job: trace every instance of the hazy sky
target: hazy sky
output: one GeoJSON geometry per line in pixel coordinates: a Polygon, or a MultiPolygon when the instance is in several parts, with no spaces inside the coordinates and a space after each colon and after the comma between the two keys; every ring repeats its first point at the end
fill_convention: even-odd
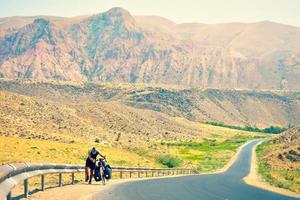
{"type": "Polygon", "coordinates": [[[0,0],[0,17],[8,16],[41,15],[72,16],[91,14],[102,12],[117,6],[125,8],[134,15],[157,15],[165,17],[179,23],[184,22],[216,23],[231,22],[251,22],[267,20],[294,25],[300,27],[300,0],[0,0]]]}

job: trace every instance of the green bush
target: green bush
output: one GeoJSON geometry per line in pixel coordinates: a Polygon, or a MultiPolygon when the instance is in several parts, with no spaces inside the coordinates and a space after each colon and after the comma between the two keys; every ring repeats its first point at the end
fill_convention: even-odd
{"type": "Polygon", "coordinates": [[[169,156],[162,156],[164,157],[159,157],[157,160],[159,163],[169,168],[174,168],[180,166],[182,162],[183,161],[178,158],[169,156]]]}
{"type": "Polygon", "coordinates": [[[262,131],[266,133],[278,134],[286,130],[285,128],[274,126],[270,126],[272,127],[266,128],[262,131]]]}

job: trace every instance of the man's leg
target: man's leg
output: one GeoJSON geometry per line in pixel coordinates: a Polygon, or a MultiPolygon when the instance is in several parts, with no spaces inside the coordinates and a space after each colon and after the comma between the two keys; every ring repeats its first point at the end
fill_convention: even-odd
{"type": "Polygon", "coordinates": [[[90,175],[89,184],[91,184],[93,176],[93,172],[95,171],[91,168],[90,169],[90,175]]]}
{"type": "Polygon", "coordinates": [[[85,169],[85,180],[86,182],[89,181],[89,174],[90,168],[86,166],[85,169]]]}

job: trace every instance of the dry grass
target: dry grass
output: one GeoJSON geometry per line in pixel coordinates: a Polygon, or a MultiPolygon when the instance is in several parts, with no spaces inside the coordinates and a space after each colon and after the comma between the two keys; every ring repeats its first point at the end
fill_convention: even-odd
{"type": "Polygon", "coordinates": [[[102,146],[96,144],[90,143],[77,143],[71,144],[53,141],[45,141],[33,139],[28,139],[12,137],[6,137],[0,136],[0,163],[2,164],[6,163],[23,162],[40,162],[57,163],[84,164],[86,159],[88,150],[91,146],[95,146],[99,148],[103,154],[107,156],[108,161],[113,165],[120,166],[120,165],[127,166],[147,166],[158,167],[159,165],[153,159],[145,157],[140,156],[137,154],[129,151],[125,149],[121,149],[102,146]]]}

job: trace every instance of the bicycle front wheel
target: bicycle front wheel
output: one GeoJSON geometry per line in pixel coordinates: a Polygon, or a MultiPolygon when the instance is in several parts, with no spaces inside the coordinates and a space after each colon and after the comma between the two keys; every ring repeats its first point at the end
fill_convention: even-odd
{"type": "Polygon", "coordinates": [[[103,171],[102,169],[101,177],[103,185],[107,184],[106,183],[105,176],[103,171]]]}

